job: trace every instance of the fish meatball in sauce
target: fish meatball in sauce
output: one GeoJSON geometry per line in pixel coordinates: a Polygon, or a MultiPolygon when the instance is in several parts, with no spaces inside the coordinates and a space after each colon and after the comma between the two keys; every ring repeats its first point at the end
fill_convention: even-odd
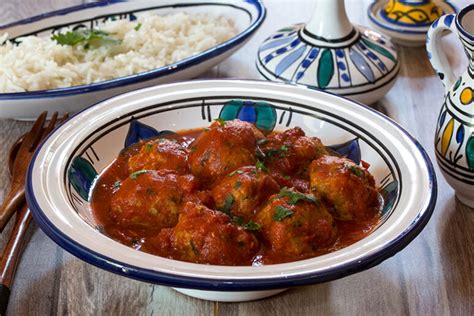
{"type": "Polygon", "coordinates": [[[332,217],[324,203],[316,199],[313,195],[301,193],[291,189],[283,188],[280,193],[271,197],[268,202],[258,214],[254,218],[255,222],[261,226],[260,233],[271,253],[287,261],[295,260],[310,256],[321,247],[325,246],[334,241],[336,231],[336,227],[332,217]]]}
{"type": "Polygon", "coordinates": [[[129,158],[128,163],[129,172],[132,173],[141,170],[155,170],[164,169],[173,170],[179,173],[184,173],[188,171],[188,150],[175,140],[173,139],[160,138],[144,142],[136,154],[133,155],[129,158]]]}
{"type": "Polygon", "coordinates": [[[240,168],[229,174],[220,181],[216,183],[212,191],[212,195],[215,202],[215,207],[233,215],[238,216],[246,221],[250,220],[257,210],[257,207],[262,203],[267,200],[269,196],[279,191],[279,186],[271,176],[253,166],[249,166],[240,168]]]}
{"type": "Polygon", "coordinates": [[[91,207],[100,230],[111,238],[137,250],[173,259],[197,263],[235,266],[276,264],[304,259],[329,253],[355,243],[371,233],[380,224],[383,201],[368,170],[324,147],[319,138],[307,136],[299,127],[264,134],[252,124],[238,120],[228,121],[218,119],[207,128],[183,130],[176,133],[160,133],[157,138],[139,142],[123,149],[115,160],[102,173],[94,183],[91,199],[91,207]]]}
{"type": "Polygon", "coordinates": [[[243,228],[232,223],[230,218],[222,212],[212,210],[202,205],[188,202],[179,218],[177,225],[173,228],[164,229],[155,237],[149,240],[143,247],[153,253],[170,258],[189,262],[224,265],[250,265],[252,259],[260,248],[259,243],[255,236],[243,228]]]}
{"type": "Polygon", "coordinates": [[[374,215],[380,208],[380,204],[379,195],[375,187],[375,181],[371,174],[364,168],[359,166],[349,159],[331,156],[324,156],[311,163],[309,170],[311,190],[314,193],[323,197],[334,206],[334,217],[340,220],[357,220],[366,218],[374,215]]]}
{"type": "Polygon", "coordinates": [[[112,220],[120,226],[126,228],[144,228],[156,231],[166,227],[173,227],[177,223],[179,213],[185,199],[185,194],[194,191],[197,185],[195,178],[191,175],[180,176],[169,170],[151,171],[144,170],[133,173],[121,183],[119,189],[112,195],[110,206],[110,215],[112,220]]]}
{"type": "Polygon", "coordinates": [[[213,123],[209,128],[204,130],[194,143],[190,145],[189,165],[192,173],[196,176],[206,180],[212,182],[240,167],[250,165],[255,165],[256,161],[256,135],[255,128],[252,124],[238,120],[230,121],[222,121],[221,120],[213,123]]]}
{"type": "Polygon", "coordinates": [[[307,179],[307,168],[312,161],[328,153],[319,139],[315,137],[308,137],[301,128],[296,127],[282,132],[273,133],[269,135],[267,139],[260,141],[260,150],[264,158],[265,164],[280,185],[289,186],[293,186],[290,180],[296,177],[307,179]]]}

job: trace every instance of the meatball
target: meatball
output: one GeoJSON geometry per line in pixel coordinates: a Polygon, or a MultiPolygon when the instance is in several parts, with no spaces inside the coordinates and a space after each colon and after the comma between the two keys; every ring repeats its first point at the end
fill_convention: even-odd
{"type": "Polygon", "coordinates": [[[286,256],[290,261],[311,255],[319,248],[328,245],[334,241],[336,230],[335,223],[326,205],[314,197],[313,195],[301,193],[292,189],[283,188],[279,194],[272,196],[260,212],[256,215],[254,219],[257,224],[261,225],[260,234],[271,252],[286,256]]]}
{"type": "Polygon", "coordinates": [[[195,178],[191,175],[178,175],[170,170],[149,171],[145,170],[133,173],[126,179],[122,182],[117,190],[113,195],[111,199],[110,213],[111,219],[121,227],[125,228],[146,229],[159,231],[161,228],[174,226],[177,222],[179,213],[185,200],[185,194],[193,192],[197,186],[195,178]]]}
{"type": "Polygon", "coordinates": [[[216,121],[197,138],[195,142],[191,145],[191,152],[189,156],[189,165],[192,173],[196,176],[212,182],[240,167],[248,165],[255,165],[256,161],[256,129],[252,124],[237,120],[232,121],[216,121]]]}
{"type": "Polygon", "coordinates": [[[309,170],[311,190],[314,193],[321,196],[334,205],[334,218],[341,220],[352,220],[363,219],[373,215],[379,209],[380,203],[378,191],[375,188],[375,181],[371,174],[365,169],[357,165],[352,161],[348,159],[331,156],[324,156],[311,163],[309,170]]]}
{"type": "Polygon", "coordinates": [[[130,157],[128,161],[128,168],[130,173],[140,170],[146,169],[149,170],[155,170],[164,169],[173,170],[179,173],[186,173],[188,170],[188,151],[180,144],[176,140],[172,140],[164,138],[160,138],[150,141],[144,142],[137,153],[130,157]]]}
{"type": "Polygon", "coordinates": [[[272,175],[280,185],[292,185],[288,178],[289,175],[300,177],[304,179],[308,178],[306,171],[311,161],[329,153],[317,137],[307,137],[301,128],[297,127],[281,132],[271,133],[265,141],[261,141],[260,148],[264,158],[265,164],[269,169],[272,175]]]}
{"type": "Polygon", "coordinates": [[[269,196],[279,191],[279,186],[271,176],[253,166],[242,167],[234,171],[217,183],[212,190],[212,195],[215,202],[215,207],[235,216],[239,216],[246,221],[250,220],[256,212],[257,208],[262,202],[266,201],[269,196]]]}
{"type": "Polygon", "coordinates": [[[228,216],[221,212],[212,210],[202,205],[187,202],[177,224],[174,228],[163,229],[156,237],[150,239],[146,244],[144,249],[150,252],[173,259],[197,263],[215,264],[222,265],[249,265],[260,247],[258,241],[254,235],[241,227],[233,224],[228,216]]]}

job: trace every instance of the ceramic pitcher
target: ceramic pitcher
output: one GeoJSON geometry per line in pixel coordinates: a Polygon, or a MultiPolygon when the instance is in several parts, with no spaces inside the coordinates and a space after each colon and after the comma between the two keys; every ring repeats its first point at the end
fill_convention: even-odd
{"type": "Polygon", "coordinates": [[[447,181],[455,190],[459,200],[470,207],[474,207],[474,104],[473,100],[474,78],[474,3],[464,8],[457,14],[445,15],[433,23],[428,32],[427,49],[431,64],[444,84],[445,90],[445,99],[439,115],[435,136],[435,151],[438,164],[447,181]],[[440,44],[440,36],[444,30],[448,30],[456,34],[463,46],[468,59],[468,67],[461,76],[456,76],[451,69],[445,52],[440,44]]]}

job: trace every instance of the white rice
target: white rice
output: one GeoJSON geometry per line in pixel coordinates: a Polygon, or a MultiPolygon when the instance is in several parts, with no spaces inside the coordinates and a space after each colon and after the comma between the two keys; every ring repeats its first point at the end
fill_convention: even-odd
{"type": "MultiPolygon", "coordinates": [[[[27,36],[17,39],[22,42],[16,46],[10,42],[7,34],[0,35],[0,93],[33,91],[60,88],[93,83],[147,71],[173,63],[208,49],[231,38],[236,34],[236,30],[231,21],[223,17],[217,17],[203,14],[193,15],[179,13],[166,16],[148,15],[139,17],[136,21],[131,22],[126,20],[110,21],[104,23],[98,29],[108,32],[114,38],[122,41],[118,44],[108,44],[96,48],[84,49],[83,45],[69,46],[60,45],[48,37],[27,36]]],[[[64,33],[71,30],[66,28],[60,31],[64,33]]]]}

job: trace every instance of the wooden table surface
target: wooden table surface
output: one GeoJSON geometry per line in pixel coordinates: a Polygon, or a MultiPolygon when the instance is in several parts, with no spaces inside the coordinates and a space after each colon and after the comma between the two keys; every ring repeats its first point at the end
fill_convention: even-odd
{"type": "MultiPolygon", "coordinates": [[[[462,205],[455,197],[437,168],[439,194],[435,211],[429,223],[417,238],[402,251],[374,268],[339,280],[316,285],[294,288],[279,295],[258,301],[241,303],[217,303],[190,298],[169,288],[136,281],[101,270],[74,257],[55,244],[34,224],[30,227],[28,243],[17,271],[8,309],[9,315],[176,315],[347,315],[474,315],[474,210],[462,205]]],[[[419,140],[434,161],[433,137],[439,109],[443,100],[443,88],[441,82],[434,74],[423,48],[400,48],[401,69],[399,78],[392,90],[374,107],[397,121],[419,140]]],[[[201,77],[259,78],[254,63],[258,46],[272,31],[292,23],[308,21],[314,2],[306,0],[267,0],[268,15],[263,25],[249,43],[234,55],[201,77]]],[[[0,20],[1,24],[83,2],[79,0],[0,0],[0,20]]],[[[0,202],[8,186],[6,161],[8,150],[13,142],[30,127],[31,123],[0,119],[0,202]]],[[[467,62],[456,39],[452,35],[446,39],[451,64],[459,73],[465,69],[467,62]]],[[[346,0],[348,14],[355,23],[367,25],[366,9],[370,0],[346,0]]],[[[0,237],[1,247],[5,244],[9,234],[9,228],[0,237]]],[[[460,7],[467,5],[471,0],[453,1],[460,7]]]]}

